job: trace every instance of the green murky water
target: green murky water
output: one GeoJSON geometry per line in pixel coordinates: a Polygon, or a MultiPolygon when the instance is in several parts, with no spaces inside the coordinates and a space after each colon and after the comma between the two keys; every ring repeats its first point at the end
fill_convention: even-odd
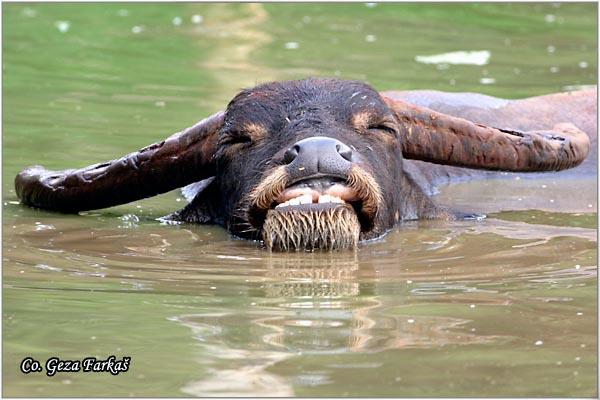
{"type": "Polygon", "coordinates": [[[354,253],[269,255],[255,244],[232,239],[218,227],[163,226],[154,220],[184,205],[177,191],[151,199],[79,216],[66,216],[23,208],[16,201],[11,180],[22,167],[36,163],[52,168],[78,167],[124,154],[173,133],[224,107],[238,89],[262,81],[320,75],[366,80],[380,90],[430,89],[479,92],[509,98],[538,95],[596,83],[597,65],[595,4],[292,5],[3,4],[3,384],[4,396],[213,396],[218,395],[383,396],[597,396],[597,205],[595,177],[570,182],[540,181],[465,183],[443,190],[439,202],[491,213],[484,221],[411,223],[354,253]],[[131,356],[131,370],[116,376],[84,373],[22,374],[18,368],[23,357],[76,359],[131,356]],[[491,52],[486,65],[422,64],[414,58],[462,50],[491,52]],[[535,199],[523,206],[519,196],[535,199]]]}

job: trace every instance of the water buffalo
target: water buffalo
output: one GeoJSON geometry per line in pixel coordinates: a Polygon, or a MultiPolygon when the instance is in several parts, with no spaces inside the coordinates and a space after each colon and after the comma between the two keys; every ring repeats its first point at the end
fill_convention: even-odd
{"type": "Polygon", "coordinates": [[[314,78],[304,80],[266,83],[237,93],[224,112],[216,113],[185,130],[119,159],[75,170],[49,171],[40,166],[29,167],[16,176],[16,192],[24,205],[69,213],[113,206],[152,196],[189,185],[184,191],[192,200],[185,208],[166,217],[170,220],[223,226],[236,236],[263,240],[266,248],[283,250],[355,248],[359,240],[377,238],[402,221],[423,218],[453,218],[453,213],[434,205],[423,184],[464,168],[500,171],[556,171],[576,167],[587,157],[591,140],[581,129],[595,132],[595,115],[578,103],[583,98],[595,108],[595,94],[562,94],[512,102],[472,95],[456,99],[449,94],[433,105],[434,92],[422,92],[411,100],[410,92],[381,94],[362,82],[314,78]],[[436,111],[418,104],[448,108],[461,101],[472,103],[453,110],[436,111]],[[594,126],[579,126],[578,113],[585,114],[594,126]]]}

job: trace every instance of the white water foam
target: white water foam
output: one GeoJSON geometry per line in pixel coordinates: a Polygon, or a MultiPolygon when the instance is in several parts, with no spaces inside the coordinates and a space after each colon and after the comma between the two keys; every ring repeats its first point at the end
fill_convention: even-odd
{"type": "Polygon", "coordinates": [[[416,56],[415,60],[420,63],[429,64],[438,64],[471,65],[477,65],[479,66],[488,64],[489,60],[491,56],[491,52],[486,50],[480,51],[459,51],[426,56],[416,56]]]}

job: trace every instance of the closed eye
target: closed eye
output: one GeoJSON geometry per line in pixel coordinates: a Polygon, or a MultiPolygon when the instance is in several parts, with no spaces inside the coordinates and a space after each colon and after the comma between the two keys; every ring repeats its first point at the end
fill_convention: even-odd
{"type": "Polygon", "coordinates": [[[382,131],[387,133],[391,135],[397,135],[397,131],[396,127],[389,123],[383,122],[382,123],[374,124],[369,125],[368,129],[369,131],[373,130],[382,131]]]}
{"type": "Polygon", "coordinates": [[[226,130],[220,141],[220,145],[249,144],[260,141],[268,135],[267,129],[261,124],[250,122],[250,123],[231,125],[228,130],[226,130]]]}
{"type": "Polygon", "coordinates": [[[378,116],[372,112],[364,111],[363,112],[359,112],[353,115],[352,120],[353,125],[358,132],[371,132],[375,133],[382,132],[394,136],[398,135],[396,121],[392,116],[378,116]]]}
{"type": "Polygon", "coordinates": [[[219,144],[227,146],[231,145],[240,144],[248,144],[252,142],[252,138],[248,135],[242,132],[233,131],[225,134],[219,140],[219,144]]]}

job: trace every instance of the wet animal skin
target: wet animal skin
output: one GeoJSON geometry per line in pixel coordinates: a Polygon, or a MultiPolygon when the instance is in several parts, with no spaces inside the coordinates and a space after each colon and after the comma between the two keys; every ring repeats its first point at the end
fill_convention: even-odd
{"type": "MultiPolygon", "coordinates": [[[[235,235],[243,238],[263,240],[267,248],[283,250],[355,248],[360,240],[378,237],[402,221],[423,218],[452,218],[452,213],[436,206],[415,177],[413,163],[416,159],[420,169],[436,171],[464,169],[525,172],[555,171],[576,167],[586,158],[590,148],[590,137],[567,116],[551,123],[534,112],[530,117],[541,122],[523,131],[507,122],[489,126],[408,102],[396,93],[382,95],[363,82],[315,78],[303,80],[267,83],[243,91],[234,97],[226,109],[171,137],[115,160],[76,170],[49,171],[40,166],[26,168],[15,179],[16,192],[24,205],[68,213],[113,206],[151,196],[191,184],[185,191],[191,201],[187,207],[166,217],[175,221],[222,225],[235,235]]],[[[429,182],[442,173],[431,173],[429,182]]],[[[545,109],[537,104],[532,110],[545,109]]]]}

